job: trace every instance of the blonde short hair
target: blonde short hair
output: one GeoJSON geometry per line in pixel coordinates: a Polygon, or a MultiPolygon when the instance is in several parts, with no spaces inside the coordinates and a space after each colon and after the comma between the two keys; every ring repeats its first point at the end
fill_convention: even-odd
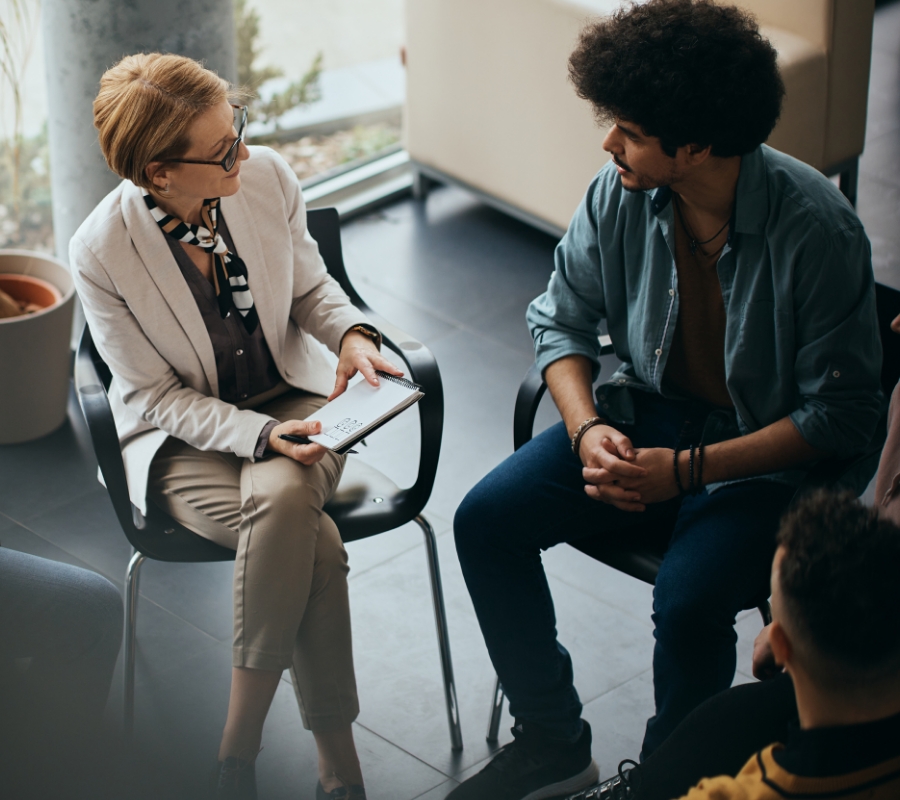
{"type": "Polygon", "coordinates": [[[189,148],[188,129],[198,115],[231,97],[229,83],[194,60],[183,56],[151,53],[126,56],[104,74],[100,82],[100,90],[93,104],[94,124],[98,131],[100,147],[110,169],[118,175],[148,190],[152,185],[145,169],[150,163],[180,157],[189,148]]]}

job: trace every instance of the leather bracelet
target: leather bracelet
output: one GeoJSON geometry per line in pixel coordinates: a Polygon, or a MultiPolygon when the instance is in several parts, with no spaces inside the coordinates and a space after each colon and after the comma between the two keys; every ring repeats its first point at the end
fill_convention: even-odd
{"type": "Polygon", "coordinates": [[[585,420],[580,424],[574,433],[571,438],[571,448],[573,453],[580,458],[579,453],[580,444],[584,434],[592,427],[602,424],[606,424],[606,420],[599,417],[593,417],[585,420]]]}
{"type": "Polygon", "coordinates": [[[702,479],[704,451],[704,446],[701,442],[698,446],[698,458],[697,481],[697,486],[695,491],[698,492],[702,491],[704,485],[702,479]]]}
{"type": "Polygon", "coordinates": [[[689,448],[689,483],[688,492],[693,494],[695,490],[694,481],[694,467],[695,449],[695,445],[691,444],[689,448]]]}
{"type": "Polygon", "coordinates": [[[685,491],[681,480],[678,461],[679,450],[677,446],[674,449],[673,461],[674,465],[674,472],[676,484],[677,487],[681,496],[685,496],[685,491]]]}

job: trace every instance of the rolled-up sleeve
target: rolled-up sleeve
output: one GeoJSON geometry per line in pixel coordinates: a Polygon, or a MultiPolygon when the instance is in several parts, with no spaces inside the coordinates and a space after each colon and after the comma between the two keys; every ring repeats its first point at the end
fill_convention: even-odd
{"type": "Polygon", "coordinates": [[[606,315],[598,240],[598,179],[595,178],[579,206],[565,235],[556,248],[554,259],[555,265],[547,290],[530,304],[526,317],[535,345],[535,357],[538,368],[543,372],[551,363],[570,355],[585,355],[592,363],[594,380],[598,376],[600,348],[598,340],[598,325],[606,315]]]}
{"type": "Polygon", "coordinates": [[[870,245],[861,226],[837,231],[830,236],[811,237],[804,269],[794,277],[796,355],[794,371],[802,404],[789,417],[804,439],[813,447],[833,455],[848,456],[863,450],[871,441],[881,416],[884,400],[880,385],[882,354],[876,311],[870,245]]]}

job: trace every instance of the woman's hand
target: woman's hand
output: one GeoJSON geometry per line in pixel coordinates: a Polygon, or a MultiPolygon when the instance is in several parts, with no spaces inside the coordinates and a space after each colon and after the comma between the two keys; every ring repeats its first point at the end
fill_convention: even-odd
{"type": "Polygon", "coordinates": [[[372,339],[356,331],[351,330],[345,334],[342,340],[338,366],[336,372],[336,381],[332,394],[327,398],[329,402],[344,392],[350,379],[360,372],[371,385],[378,386],[379,382],[375,370],[380,370],[389,374],[401,377],[404,373],[381,355],[372,339]]]}
{"type": "Polygon", "coordinates": [[[278,438],[282,434],[290,434],[298,436],[310,436],[321,432],[321,423],[317,421],[309,421],[289,420],[276,426],[270,433],[267,448],[293,459],[304,465],[311,466],[319,462],[327,452],[327,448],[318,444],[298,444],[278,438]]]}
{"type": "Polygon", "coordinates": [[[663,502],[679,495],[673,468],[673,450],[665,448],[647,448],[634,451],[631,459],[622,459],[620,449],[612,439],[607,438],[603,446],[614,460],[606,459],[597,464],[585,462],[583,476],[587,484],[585,492],[595,499],[610,503],[623,510],[630,511],[644,511],[647,504],[663,502]]]}

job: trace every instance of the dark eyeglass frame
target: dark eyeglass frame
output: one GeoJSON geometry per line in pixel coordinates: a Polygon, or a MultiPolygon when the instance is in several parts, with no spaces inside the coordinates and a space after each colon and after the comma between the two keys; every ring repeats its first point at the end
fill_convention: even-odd
{"type": "Polygon", "coordinates": [[[214,161],[191,159],[181,159],[177,158],[169,159],[165,159],[169,162],[219,166],[226,172],[231,171],[234,167],[237,159],[237,155],[240,144],[243,140],[243,136],[248,117],[248,106],[242,106],[231,104],[234,109],[241,111],[242,114],[237,137],[221,161],[214,161]]]}

